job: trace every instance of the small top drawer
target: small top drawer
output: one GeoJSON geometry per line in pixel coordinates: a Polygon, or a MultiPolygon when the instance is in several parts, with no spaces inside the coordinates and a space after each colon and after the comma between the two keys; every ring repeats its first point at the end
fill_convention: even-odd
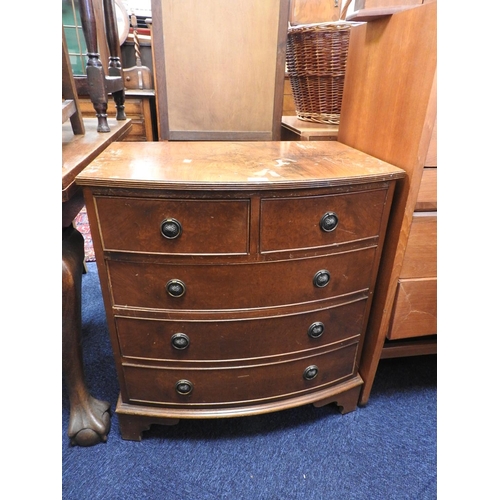
{"type": "Polygon", "coordinates": [[[249,245],[249,200],[218,200],[154,199],[123,197],[112,197],[98,196],[95,200],[104,251],[121,251],[168,254],[247,254],[249,245]]]}
{"type": "Polygon", "coordinates": [[[332,246],[344,243],[377,236],[380,230],[381,218],[386,200],[387,190],[379,189],[355,193],[287,198],[272,198],[263,199],[261,203],[261,252],[266,253],[332,246]]]}

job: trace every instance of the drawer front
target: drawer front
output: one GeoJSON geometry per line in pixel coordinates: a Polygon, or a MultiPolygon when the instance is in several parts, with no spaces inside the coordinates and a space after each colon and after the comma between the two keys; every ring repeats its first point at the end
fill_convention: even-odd
{"type": "Polygon", "coordinates": [[[144,120],[140,119],[134,119],[130,130],[128,134],[123,138],[124,141],[131,142],[137,141],[138,142],[143,142],[147,140],[145,127],[144,120]]]}
{"type": "Polygon", "coordinates": [[[261,203],[261,249],[262,253],[309,248],[326,247],[376,236],[380,233],[381,218],[385,205],[387,190],[380,189],[357,193],[277,199],[263,199],[261,203]],[[322,219],[328,212],[333,212],[339,221],[333,230],[327,225],[322,229],[322,219]]]}
{"type": "MultiPolygon", "coordinates": [[[[128,401],[132,403],[163,403],[171,406],[194,405],[217,405],[258,402],[279,397],[296,395],[309,392],[330,384],[353,373],[357,348],[357,343],[315,356],[301,358],[279,363],[210,369],[188,369],[175,366],[162,368],[128,365],[122,365],[128,401]],[[176,389],[178,381],[189,381],[192,389],[189,394],[179,394],[176,389]],[[304,375],[307,369],[313,366],[317,367],[317,375],[311,380],[307,380],[304,375]]],[[[309,375],[314,373],[309,369],[309,375]]]]}
{"type": "Polygon", "coordinates": [[[387,337],[391,340],[403,339],[429,335],[433,335],[437,333],[437,279],[431,277],[430,279],[408,280],[400,280],[398,285],[391,324],[387,337]]]}
{"type": "Polygon", "coordinates": [[[275,356],[319,347],[353,337],[358,336],[362,333],[363,322],[367,298],[339,306],[304,314],[279,317],[221,321],[184,321],[121,317],[115,318],[121,352],[123,357],[165,360],[227,360],[275,356]]]}
{"type": "Polygon", "coordinates": [[[249,229],[249,200],[165,200],[134,198],[96,197],[95,199],[104,250],[114,250],[149,253],[174,254],[246,254],[248,250],[249,229]],[[161,231],[162,221],[174,219],[178,234],[167,231],[166,236],[161,231]]]}
{"type": "Polygon", "coordinates": [[[167,309],[212,310],[259,308],[319,301],[335,296],[370,288],[373,263],[376,249],[372,247],[323,257],[262,263],[214,265],[184,265],[135,263],[118,261],[109,261],[108,266],[111,289],[114,305],[121,306],[167,309]],[[330,273],[330,279],[326,286],[320,287],[316,286],[313,281],[317,273],[325,270],[330,273]],[[169,284],[177,285],[177,289],[184,287],[184,293],[180,296],[172,296],[166,291],[169,284]]]}
{"type": "Polygon", "coordinates": [[[415,207],[415,211],[433,211],[437,210],[437,168],[424,167],[415,207]]]}
{"type": "Polygon", "coordinates": [[[400,274],[400,278],[433,278],[437,276],[437,213],[429,212],[431,213],[415,213],[412,222],[402,267],[400,274]]]}

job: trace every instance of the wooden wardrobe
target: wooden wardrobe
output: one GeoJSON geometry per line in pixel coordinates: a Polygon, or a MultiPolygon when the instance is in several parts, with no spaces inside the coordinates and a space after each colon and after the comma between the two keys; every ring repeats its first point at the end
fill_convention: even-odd
{"type": "Polygon", "coordinates": [[[360,371],[364,383],[359,404],[367,404],[380,358],[437,353],[437,188],[436,137],[437,133],[436,96],[437,25],[436,2],[427,3],[387,16],[376,18],[352,29],[338,141],[404,169],[408,175],[399,184],[396,191],[361,360],[360,371]]]}

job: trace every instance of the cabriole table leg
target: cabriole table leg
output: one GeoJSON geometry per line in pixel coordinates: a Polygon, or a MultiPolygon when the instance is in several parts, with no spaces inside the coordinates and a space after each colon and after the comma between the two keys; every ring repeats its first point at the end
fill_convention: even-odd
{"type": "Polygon", "coordinates": [[[70,419],[68,429],[68,434],[72,445],[91,446],[106,441],[110,426],[109,403],[97,400],[90,395],[85,384],[84,377],[81,338],[81,289],[84,255],[84,237],[71,226],[63,229],[62,246],[62,359],[63,374],[69,395],[70,403],[70,419]]]}

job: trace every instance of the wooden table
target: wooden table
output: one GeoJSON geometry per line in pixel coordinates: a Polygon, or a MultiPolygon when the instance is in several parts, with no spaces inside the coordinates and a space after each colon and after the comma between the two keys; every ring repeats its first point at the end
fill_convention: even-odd
{"type": "Polygon", "coordinates": [[[282,116],[282,140],[318,141],[323,141],[327,140],[332,141],[336,141],[338,136],[339,126],[337,125],[315,123],[302,120],[295,116],[282,116]]]}
{"type": "Polygon", "coordinates": [[[70,418],[68,433],[72,444],[83,446],[90,446],[106,440],[110,425],[109,410],[109,403],[97,400],[90,395],[85,385],[81,341],[81,285],[84,257],[84,237],[72,226],[72,221],[84,205],[81,189],[75,183],[75,177],[110,144],[127,134],[131,126],[131,120],[119,121],[109,119],[110,133],[97,133],[97,118],[86,118],[84,122],[86,131],[85,135],[74,135],[69,121],[62,125],[62,296],[62,335],[63,373],[70,398],[70,418]]]}

